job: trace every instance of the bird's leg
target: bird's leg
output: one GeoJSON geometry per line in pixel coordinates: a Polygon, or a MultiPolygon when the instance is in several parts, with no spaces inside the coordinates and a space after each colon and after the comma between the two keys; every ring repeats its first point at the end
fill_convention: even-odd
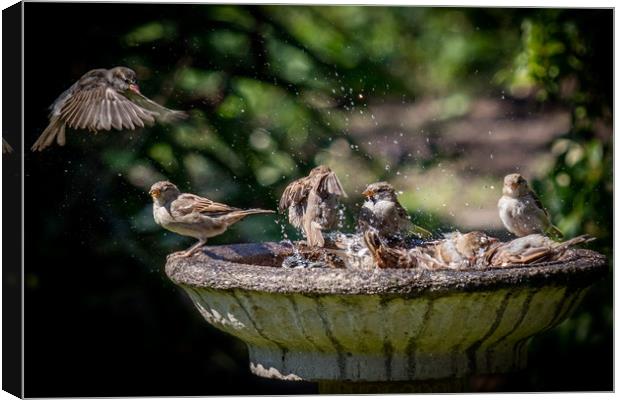
{"type": "Polygon", "coordinates": [[[188,249],[178,257],[186,258],[184,257],[189,257],[193,255],[207,242],[206,239],[200,239],[197,243],[188,249]]]}

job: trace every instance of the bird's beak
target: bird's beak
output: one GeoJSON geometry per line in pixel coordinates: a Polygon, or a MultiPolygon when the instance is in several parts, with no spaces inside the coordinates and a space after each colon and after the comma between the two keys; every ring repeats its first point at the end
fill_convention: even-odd
{"type": "Polygon", "coordinates": [[[368,189],[368,190],[363,191],[362,194],[363,196],[367,197],[371,197],[376,193],[373,191],[368,189]]]}
{"type": "Polygon", "coordinates": [[[134,83],[129,85],[129,90],[130,90],[138,94],[140,94],[140,89],[138,85],[134,83]]]}
{"type": "Polygon", "coordinates": [[[151,197],[155,198],[159,197],[160,193],[160,190],[158,189],[153,189],[149,191],[149,195],[151,195],[151,197]]]}

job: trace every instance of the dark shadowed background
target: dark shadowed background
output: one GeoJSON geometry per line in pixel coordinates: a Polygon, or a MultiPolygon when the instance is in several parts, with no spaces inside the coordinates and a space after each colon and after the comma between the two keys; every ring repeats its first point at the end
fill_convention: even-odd
{"type": "MultiPolygon", "coordinates": [[[[175,126],[157,126],[137,132],[86,133],[69,131],[67,146],[25,155],[25,393],[27,397],[317,393],[314,383],[283,383],[250,375],[245,344],[207,325],[184,293],[170,283],[163,271],[166,254],[188,247],[193,241],[164,232],[152,220],[148,187],[158,179],[169,178],[183,189],[240,207],[274,208],[285,185],[319,163],[327,163],[337,172],[349,194],[347,222],[353,222],[364,185],[374,180],[388,179],[403,191],[402,201],[419,223],[437,232],[452,229],[483,229],[505,238],[496,210],[503,175],[517,170],[528,176],[566,237],[588,232],[600,238],[592,247],[612,257],[612,10],[484,9],[357,7],[25,3],[25,146],[29,148],[47,124],[47,106],[88,69],[125,65],[137,70],[143,94],[172,108],[188,110],[192,118],[175,126]]],[[[612,268],[606,280],[596,285],[571,319],[532,341],[528,370],[501,380],[478,382],[478,389],[519,391],[612,390],[612,268]]],[[[282,229],[270,215],[245,220],[210,244],[282,239],[282,229]]]]}

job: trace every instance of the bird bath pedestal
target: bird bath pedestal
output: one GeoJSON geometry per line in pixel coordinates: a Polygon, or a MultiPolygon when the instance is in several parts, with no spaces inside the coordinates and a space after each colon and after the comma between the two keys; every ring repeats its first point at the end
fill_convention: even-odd
{"type": "Polygon", "coordinates": [[[530,338],[559,324],[577,307],[589,286],[608,271],[603,255],[587,250],[577,250],[573,261],[478,271],[431,271],[408,269],[390,269],[367,271],[322,268],[288,269],[279,267],[283,258],[291,254],[291,247],[276,243],[210,246],[193,258],[170,258],[166,266],[166,274],[187,292],[200,312],[210,324],[243,340],[248,346],[251,371],[258,376],[286,380],[318,381],[321,393],[454,392],[468,391],[467,378],[475,375],[504,373],[524,369],[527,359],[527,345],[530,338]]]}

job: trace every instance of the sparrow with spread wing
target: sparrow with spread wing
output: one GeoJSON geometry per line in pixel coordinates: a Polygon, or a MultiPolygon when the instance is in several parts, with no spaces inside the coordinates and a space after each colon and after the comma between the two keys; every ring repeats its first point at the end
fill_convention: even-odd
{"type": "Polygon", "coordinates": [[[528,264],[539,262],[560,260],[566,255],[569,248],[576,245],[590,242],[596,239],[589,235],[581,235],[564,242],[557,242],[547,237],[540,234],[531,234],[526,236],[515,239],[509,242],[499,244],[491,247],[485,254],[485,260],[488,265],[501,267],[509,265],[528,264]]]}
{"type": "Polygon", "coordinates": [[[75,83],[58,97],[51,106],[50,120],[49,124],[31,148],[32,151],[41,151],[51,145],[55,140],[58,145],[63,146],[66,141],[65,127],[76,129],[84,129],[92,132],[103,131],[108,131],[113,128],[117,130],[132,130],[153,124],[156,120],[166,122],[171,122],[188,116],[185,112],[168,109],[152,101],[140,93],[139,87],[136,83],[136,75],[134,71],[126,67],[119,66],[108,70],[104,69],[95,69],[87,72],[75,83]]]}
{"type": "Polygon", "coordinates": [[[498,202],[499,216],[507,230],[519,237],[537,233],[544,234],[548,234],[555,237],[563,237],[562,232],[551,223],[549,214],[545,209],[537,196],[530,188],[526,180],[519,174],[508,174],[504,179],[503,190],[503,195],[498,202]]]}
{"type": "Polygon", "coordinates": [[[405,236],[409,233],[413,233],[422,238],[430,238],[432,235],[429,231],[414,224],[407,212],[399,202],[394,188],[388,182],[378,182],[368,185],[363,194],[367,198],[360,211],[358,219],[358,231],[365,232],[368,228],[373,228],[377,230],[380,236],[388,238],[397,237],[401,238],[405,236]]]}
{"type": "Polygon", "coordinates": [[[331,229],[338,223],[338,206],[340,197],[347,196],[336,174],[328,166],[320,165],[311,170],[308,176],[295,180],[286,187],[279,202],[279,211],[283,212],[288,209],[289,222],[298,229],[302,230],[307,240],[309,246],[323,247],[325,242],[323,237],[322,230],[331,229]]]}
{"type": "Polygon", "coordinates": [[[166,229],[181,235],[198,239],[197,243],[181,254],[181,257],[188,257],[196,253],[200,247],[206,243],[207,239],[221,234],[226,231],[228,227],[249,215],[269,213],[275,213],[271,210],[255,209],[245,210],[218,203],[206,198],[192,194],[180,192],[177,186],[167,181],[161,181],[152,185],[149,193],[153,200],[153,214],[155,222],[166,229]]]}

